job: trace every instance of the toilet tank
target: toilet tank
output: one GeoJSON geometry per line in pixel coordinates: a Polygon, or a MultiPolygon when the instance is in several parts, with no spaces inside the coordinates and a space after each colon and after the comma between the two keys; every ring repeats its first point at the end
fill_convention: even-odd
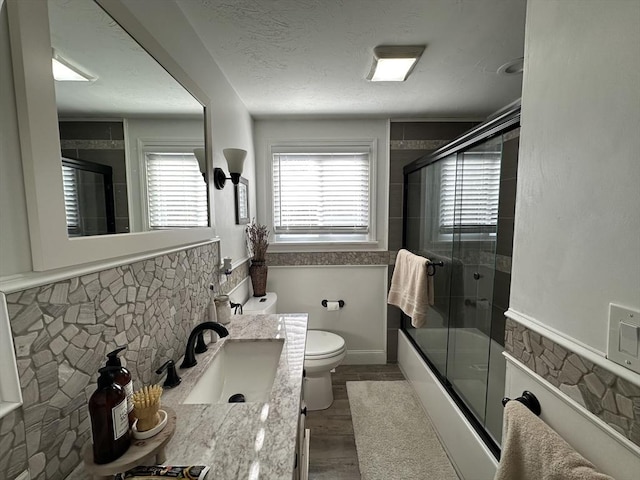
{"type": "Polygon", "coordinates": [[[261,297],[251,297],[243,306],[243,314],[275,314],[277,306],[277,294],[273,292],[267,292],[265,296],[261,297]]]}

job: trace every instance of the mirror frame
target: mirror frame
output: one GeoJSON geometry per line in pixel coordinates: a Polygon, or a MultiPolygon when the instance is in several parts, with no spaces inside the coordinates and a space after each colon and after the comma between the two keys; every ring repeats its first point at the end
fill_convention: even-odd
{"type": "MultiPolygon", "coordinates": [[[[109,260],[192,245],[216,238],[213,218],[213,189],[209,188],[209,227],[72,238],[68,238],[62,188],[61,154],[54,83],[51,67],[51,44],[47,1],[27,2],[20,0],[7,0],[7,5],[19,131],[32,259],[34,271],[43,271],[109,260]]],[[[211,185],[212,169],[211,165],[212,151],[210,100],[135,17],[131,15],[121,1],[96,1],[96,8],[102,8],[175,79],[204,106],[205,144],[207,163],[207,183],[211,185]]]]}

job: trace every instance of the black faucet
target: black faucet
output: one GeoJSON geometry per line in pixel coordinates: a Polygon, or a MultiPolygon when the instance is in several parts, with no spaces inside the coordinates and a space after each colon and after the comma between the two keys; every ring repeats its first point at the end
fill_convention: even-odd
{"type": "Polygon", "coordinates": [[[196,339],[204,330],[213,330],[222,338],[228,336],[229,332],[224,326],[216,322],[208,321],[200,324],[195,327],[190,334],[187,344],[183,362],[179,368],[189,368],[195,366],[197,363],[194,350],[196,339]]]}

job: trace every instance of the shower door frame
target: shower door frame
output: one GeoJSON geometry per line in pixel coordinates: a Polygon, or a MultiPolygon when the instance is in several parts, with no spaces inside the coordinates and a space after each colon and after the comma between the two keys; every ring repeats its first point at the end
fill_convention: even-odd
{"type": "MultiPolygon", "coordinates": [[[[518,101],[516,106],[511,108],[507,107],[504,112],[498,112],[495,116],[468,131],[434,152],[426,155],[405,166],[403,170],[403,221],[402,242],[403,248],[406,248],[407,239],[408,191],[408,175],[424,168],[451,155],[465,151],[490,139],[506,133],[519,127],[521,109],[518,101]]],[[[406,336],[420,356],[426,363],[462,413],[494,456],[499,460],[501,451],[499,446],[484,426],[454,389],[451,383],[446,376],[442,374],[425,353],[405,327],[409,317],[401,313],[401,329],[405,332],[406,336]]]]}

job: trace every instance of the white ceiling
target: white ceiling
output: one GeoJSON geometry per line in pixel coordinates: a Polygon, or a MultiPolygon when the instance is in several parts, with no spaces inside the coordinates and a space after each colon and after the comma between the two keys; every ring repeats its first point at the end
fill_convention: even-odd
{"type": "MultiPolygon", "coordinates": [[[[399,118],[482,118],[520,97],[522,75],[502,76],[495,73],[502,64],[523,55],[525,0],[175,0],[252,115],[258,118],[284,116],[369,116],[399,118]],[[373,47],[380,45],[427,45],[424,53],[407,82],[369,82],[365,78],[371,66],[373,47]]],[[[201,106],[91,0],[48,0],[53,45],[68,61],[82,67],[99,79],[91,83],[55,82],[59,111],[67,117],[102,117],[187,115],[202,114],[201,106]]]]}
{"type": "Polygon", "coordinates": [[[524,38],[525,0],[176,0],[205,45],[254,117],[291,116],[384,116],[409,118],[418,117],[483,117],[520,97],[522,76],[501,76],[496,73],[499,67],[510,60],[523,56],[524,38]],[[427,45],[426,51],[408,80],[403,83],[374,83],[364,80],[371,66],[373,48],[380,44],[399,45],[427,45]]]}

